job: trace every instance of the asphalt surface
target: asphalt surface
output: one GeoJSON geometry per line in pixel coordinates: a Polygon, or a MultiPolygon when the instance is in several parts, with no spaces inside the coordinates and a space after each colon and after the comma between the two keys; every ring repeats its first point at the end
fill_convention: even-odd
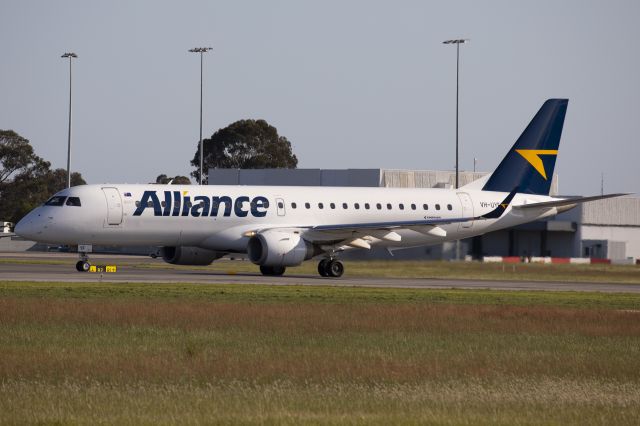
{"type": "Polygon", "coordinates": [[[640,293],[640,285],[634,284],[554,282],[504,281],[397,278],[364,278],[348,276],[348,263],[346,264],[347,274],[340,278],[324,278],[314,275],[306,275],[286,274],[282,277],[266,277],[259,274],[242,273],[232,274],[193,269],[186,266],[179,269],[162,268],[162,260],[143,257],[96,255],[91,256],[91,263],[97,265],[119,265],[116,273],[102,273],[76,272],[74,265],[77,255],[68,253],[0,253],[0,257],[7,259],[0,264],[0,280],[23,281],[96,282],[142,282],[187,283],[255,284],[351,286],[370,287],[448,289],[454,288],[467,289],[574,291],[591,291],[613,293],[640,293]],[[68,264],[40,264],[18,263],[27,260],[64,261],[68,264]],[[159,266],[152,268],[140,268],[133,265],[149,263],[159,266]],[[17,263],[11,263],[13,258],[17,263]]]}

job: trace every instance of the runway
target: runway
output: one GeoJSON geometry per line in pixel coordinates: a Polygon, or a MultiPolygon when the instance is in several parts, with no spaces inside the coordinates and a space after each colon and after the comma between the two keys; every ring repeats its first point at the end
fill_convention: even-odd
{"type": "MultiPolygon", "coordinates": [[[[85,273],[77,272],[74,267],[77,255],[69,253],[3,253],[0,265],[0,280],[11,281],[101,282],[135,282],[223,284],[313,285],[361,287],[445,289],[481,289],[534,291],[589,291],[613,293],[640,293],[640,285],[635,284],[563,282],[461,280],[450,279],[390,278],[349,277],[347,272],[342,278],[323,278],[317,275],[296,275],[295,270],[280,277],[266,277],[256,273],[228,273],[185,267],[176,268],[164,267],[164,263],[159,259],[151,259],[147,257],[97,255],[91,256],[92,264],[99,265],[116,264],[118,268],[116,273],[85,273]],[[33,263],[42,261],[56,264],[33,263]]],[[[230,262],[230,270],[232,261],[222,260],[216,262],[230,262]]]]}

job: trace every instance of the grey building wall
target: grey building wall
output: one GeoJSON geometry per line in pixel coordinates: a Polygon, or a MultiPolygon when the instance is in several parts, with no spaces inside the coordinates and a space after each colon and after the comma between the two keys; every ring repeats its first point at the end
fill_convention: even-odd
{"type": "MultiPolygon", "coordinates": [[[[327,186],[371,187],[432,188],[453,188],[455,184],[455,171],[379,169],[209,169],[209,185],[240,185],[327,186]]],[[[485,172],[475,172],[461,171],[459,175],[460,187],[489,174],[485,172]]],[[[551,187],[551,195],[558,194],[558,176],[554,174],[551,187]]]]}
{"type": "Polygon", "coordinates": [[[581,249],[580,256],[585,256],[589,254],[585,251],[588,247],[592,253],[598,245],[602,245],[602,257],[613,259],[624,259],[630,257],[640,259],[640,227],[600,226],[586,225],[582,225],[581,242],[581,249]]]}
{"type": "Polygon", "coordinates": [[[582,210],[582,223],[585,225],[601,225],[624,226],[640,226],[640,198],[627,196],[596,201],[584,204],[582,210]]]}
{"type": "Polygon", "coordinates": [[[380,186],[381,171],[377,169],[348,169],[344,170],[332,169],[209,169],[209,185],[263,185],[286,186],[349,186],[376,187],[380,186]]]}

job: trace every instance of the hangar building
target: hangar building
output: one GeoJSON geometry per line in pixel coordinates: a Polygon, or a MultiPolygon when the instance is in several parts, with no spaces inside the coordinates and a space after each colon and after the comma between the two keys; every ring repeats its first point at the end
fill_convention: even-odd
{"type": "MultiPolygon", "coordinates": [[[[436,246],[424,247],[395,251],[394,258],[440,259],[492,256],[506,256],[533,257],[542,256],[565,257],[587,257],[632,262],[640,258],[640,197],[622,197],[582,204],[549,220],[530,223],[507,230],[502,230],[461,241],[458,246],[453,241],[436,246]]],[[[209,169],[209,183],[215,185],[284,185],[307,186],[344,186],[426,188],[452,188],[455,181],[455,171],[372,169],[209,169]]],[[[364,258],[391,258],[387,250],[374,249],[354,251],[350,256],[364,258]]],[[[461,186],[480,178],[488,173],[463,171],[459,173],[461,186]]],[[[558,195],[558,175],[554,174],[551,187],[551,195],[558,195]]]]}

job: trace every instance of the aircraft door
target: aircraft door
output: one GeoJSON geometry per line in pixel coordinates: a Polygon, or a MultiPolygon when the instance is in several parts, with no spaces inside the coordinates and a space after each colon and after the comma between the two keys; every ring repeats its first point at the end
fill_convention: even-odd
{"type": "Polygon", "coordinates": [[[285,212],[286,213],[284,200],[281,198],[276,198],[276,202],[277,214],[279,216],[285,216],[285,212]]]}
{"type": "MultiPolygon", "coordinates": [[[[457,195],[461,203],[462,209],[462,217],[468,217],[472,218],[474,216],[474,212],[473,203],[471,198],[468,193],[460,192],[457,195]]],[[[459,227],[461,229],[469,229],[473,227],[473,221],[468,221],[466,222],[462,222],[459,227]]]]}
{"type": "Polygon", "coordinates": [[[117,188],[109,187],[103,187],[102,189],[106,199],[107,205],[107,225],[119,225],[122,223],[123,213],[122,200],[119,192],[117,188]]]}

